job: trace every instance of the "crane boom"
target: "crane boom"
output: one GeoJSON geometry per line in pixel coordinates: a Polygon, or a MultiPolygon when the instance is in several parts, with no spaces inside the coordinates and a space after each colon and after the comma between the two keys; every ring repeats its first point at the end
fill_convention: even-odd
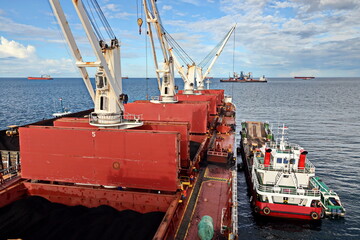
{"type": "Polygon", "coordinates": [[[198,90],[204,90],[204,80],[210,72],[213,66],[219,57],[223,50],[231,35],[234,31],[236,27],[236,25],[234,25],[230,30],[224,39],[220,47],[216,53],[210,64],[208,68],[204,74],[202,74],[202,69],[200,68],[198,68],[197,75],[197,84],[198,90]]]}

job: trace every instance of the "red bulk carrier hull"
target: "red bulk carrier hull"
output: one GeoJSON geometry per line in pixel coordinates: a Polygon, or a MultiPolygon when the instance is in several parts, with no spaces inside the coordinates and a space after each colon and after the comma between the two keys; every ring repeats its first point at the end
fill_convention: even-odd
{"type": "Polygon", "coordinates": [[[140,213],[163,212],[164,216],[152,239],[194,239],[197,234],[197,225],[201,216],[212,216],[214,223],[214,236],[237,238],[236,174],[233,155],[234,141],[234,104],[224,102],[224,90],[207,90],[201,95],[177,95],[187,100],[174,104],[155,104],[144,100],[124,105],[127,113],[143,112],[144,125],[138,128],[125,130],[113,129],[102,129],[90,125],[87,116],[89,112],[75,113],[65,117],[40,122],[1,132],[1,145],[12,142],[13,146],[1,149],[2,159],[7,155],[12,156],[1,176],[0,208],[30,196],[40,196],[52,202],[73,206],[80,205],[92,208],[104,205],[110,206],[119,211],[132,210],[140,213]],[[225,148],[228,154],[221,154],[225,148]],[[19,146],[13,141],[18,140],[19,146]]]}

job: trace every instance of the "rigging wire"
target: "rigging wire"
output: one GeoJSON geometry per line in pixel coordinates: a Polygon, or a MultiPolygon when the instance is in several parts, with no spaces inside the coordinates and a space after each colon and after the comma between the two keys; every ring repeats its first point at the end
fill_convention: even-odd
{"type": "Polygon", "coordinates": [[[182,60],[186,65],[191,65],[195,62],[193,60],[184,50],[178,43],[166,30],[163,26],[161,26],[162,30],[165,34],[165,37],[170,46],[172,47],[177,54],[182,60]]]}
{"type": "Polygon", "coordinates": [[[112,29],[105,16],[98,3],[96,0],[86,0],[87,6],[88,7],[84,7],[85,11],[89,18],[91,24],[98,39],[99,40],[105,40],[100,27],[99,28],[100,23],[107,35],[110,39],[116,39],[116,37],[112,29]]]}
{"type": "Polygon", "coordinates": [[[104,39],[104,37],[102,35],[101,31],[100,31],[96,21],[95,22],[95,17],[93,13],[93,11],[91,11],[91,7],[90,6],[89,1],[87,1],[88,6],[87,8],[84,6],[85,11],[88,17],[93,28],[98,39],[99,40],[104,39]],[[90,10],[90,14],[89,12],[90,10]]]}
{"type": "Polygon", "coordinates": [[[198,65],[199,66],[202,68],[205,68],[205,66],[209,66],[208,65],[213,58],[216,53],[220,48],[223,42],[224,42],[228,35],[232,30],[231,28],[228,33],[225,36],[213,49],[198,65]]]}
{"type": "Polygon", "coordinates": [[[115,39],[116,37],[109,23],[106,18],[97,1],[96,0],[92,0],[93,3],[95,4],[98,11],[96,12],[98,13],[101,20],[102,20],[102,24],[103,23],[105,28],[109,35],[110,39],[115,39]]]}

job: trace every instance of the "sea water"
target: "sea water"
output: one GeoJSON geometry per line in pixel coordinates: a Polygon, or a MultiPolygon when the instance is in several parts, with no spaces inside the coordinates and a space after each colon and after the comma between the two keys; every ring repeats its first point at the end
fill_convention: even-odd
{"type": "MultiPolygon", "coordinates": [[[[346,217],[342,219],[324,219],[318,223],[313,223],[283,219],[275,219],[259,218],[253,215],[250,206],[244,174],[240,172],[238,176],[239,235],[240,239],[360,239],[360,173],[360,78],[317,78],[310,80],[306,80],[286,78],[270,78],[267,83],[220,83],[218,79],[211,79],[210,88],[216,89],[220,88],[225,89],[225,93],[232,96],[237,108],[237,123],[244,121],[267,121],[273,125],[274,132],[278,124],[286,124],[289,128],[287,137],[290,142],[299,144],[309,152],[308,157],[316,167],[316,174],[333,190],[338,193],[347,211],[346,217]]],[[[64,106],[73,112],[92,108],[93,104],[82,80],[78,78],[56,78],[52,80],[28,80],[24,78],[0,78],[0,129],[4,129],[9,125],[21,125],[52,117],[52,113],[60,111],[59,98],[63,100],[64,106]]],[[[158,86],[155,79],[132,78],[123,80],[123,92],[129,95],[129,102],[140,99],[148,99],[152,96],[158,95],[158,86]]],[[[177,78],[176,83],[179,89],[183,89],[183,82],[177,78]]]]}

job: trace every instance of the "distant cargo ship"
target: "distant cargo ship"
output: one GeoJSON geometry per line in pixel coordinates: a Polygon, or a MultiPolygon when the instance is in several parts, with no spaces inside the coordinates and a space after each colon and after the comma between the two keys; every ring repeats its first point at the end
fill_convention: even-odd
{"type": "Polygon", "coordinates": [[[256,79],[252,78],[252,73],[245,74],[241,71],[240,75],[234,72],[234,76],[227,79],[220,79],[220,82],[267,82],[265,75],[264,75],[258,79],[256,79]]]}
{"type": "Polygon", "coordinates": [[[53,80],[53,78],[49,75],[42,75],[39,77],[28,77],[28,80],[53,80]]]}
{"type": "Polygon", "coordinates": [[[296,79],[303,79],[306,80],[313,79],[316,77],[310,77],[306,76],[308,77],[298,76],[293,77],[296,79]]]}

